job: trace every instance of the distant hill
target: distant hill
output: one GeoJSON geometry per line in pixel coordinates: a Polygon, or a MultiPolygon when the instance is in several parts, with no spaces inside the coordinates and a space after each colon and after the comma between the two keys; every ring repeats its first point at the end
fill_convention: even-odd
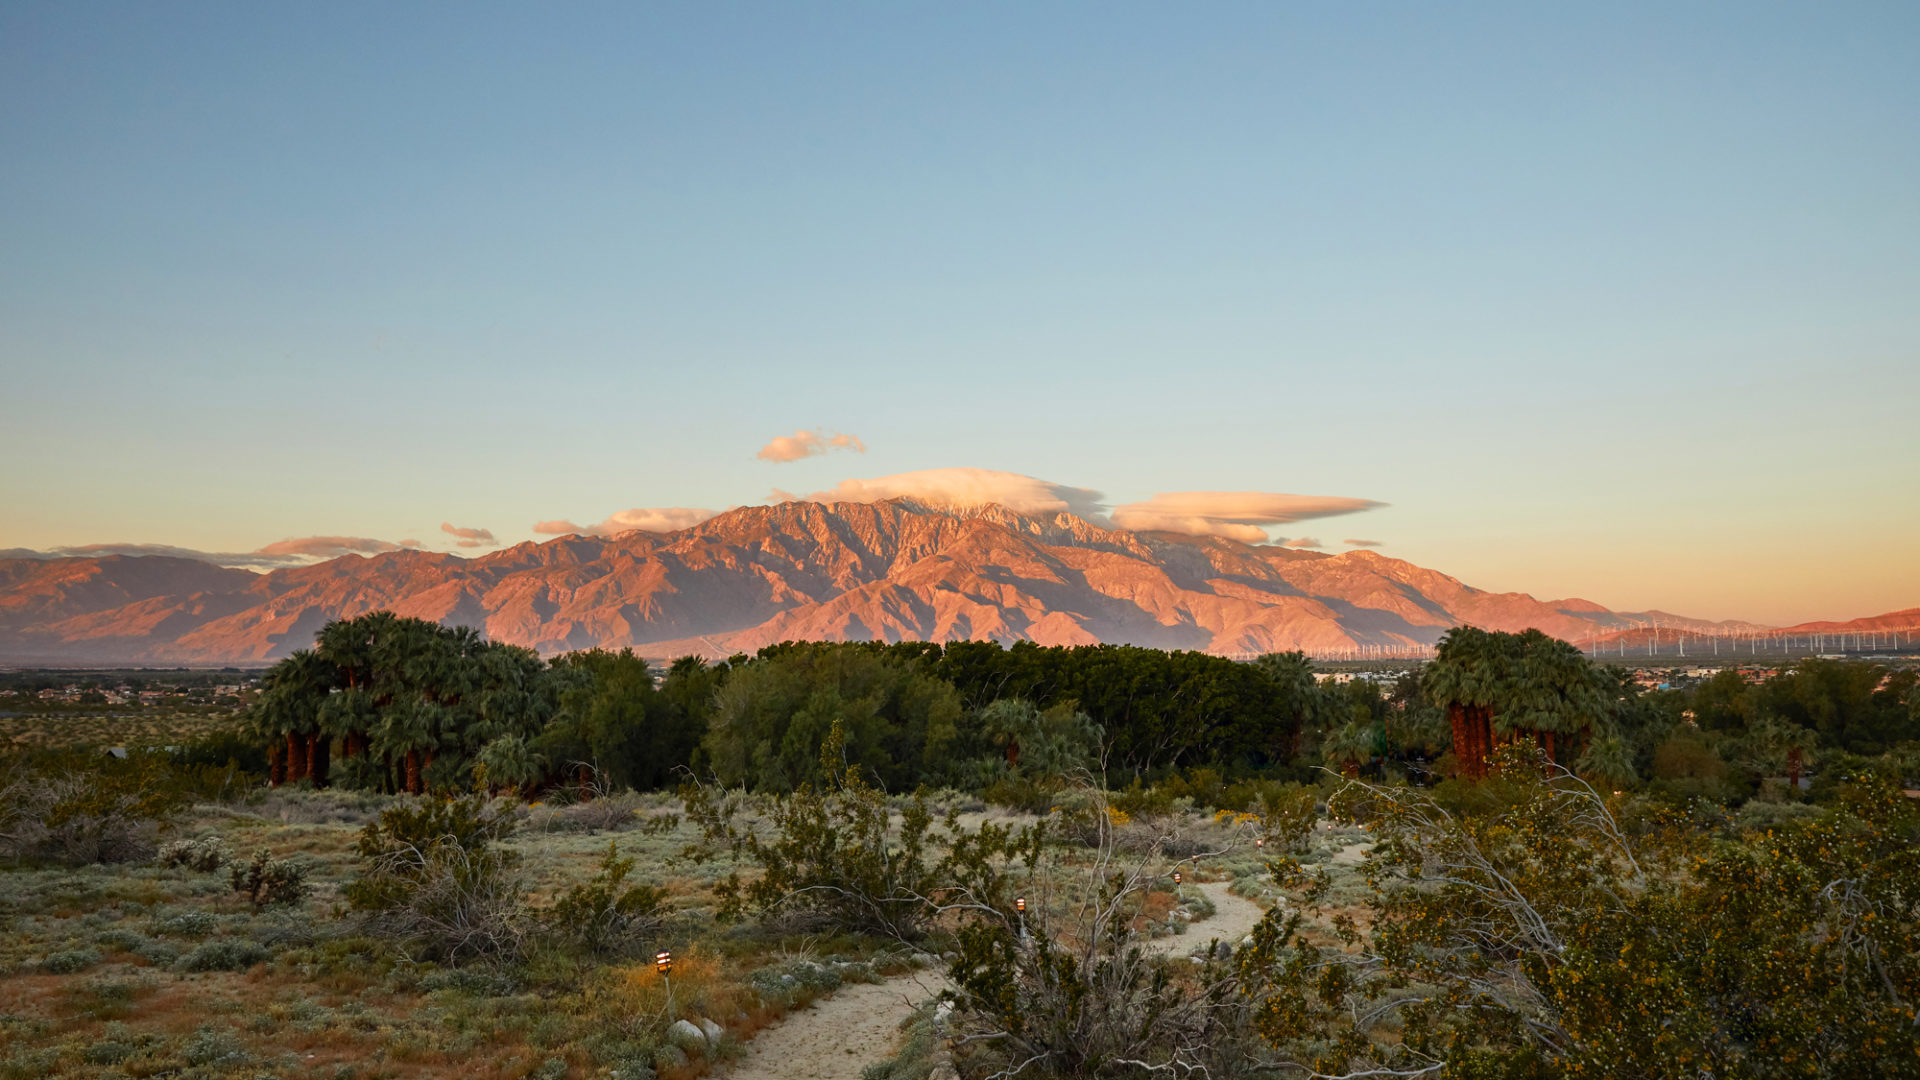
{"type": "Polygon", "coordinates": [[[1912,608],[1880,615],[1845,621],[1814,621],[1776,629],[1770,632],[1778,634],[1834,633],[1909,632],[1920,632],[1920,608],[1912,608]]]}
{"type": "Polygon", "coordinates": [[[270,661],[306,644],[326,621],[378,609],[482,629],[489,637],[550,653],[593,646],[631,646],[651,656],[722,655],[788,639],[1029,640],[1044,644],[1124,643],[1227,653],[1428,645],[1461,622],[1504,631],[1534,627],[1576,643],[1659,617],[1663,625],[1711,633],[1715,624],[1655,613],[1616,613],[1582,600],[1541,601],[1525,594],[1484,592],[1438,572],[1369,551],[1323,554],[1202,537],[1101,527],[1072,515],[1028,516],[995,505],[955,510],[899,499],[872,503],[788,503],[737,509],[671,534],[636,531],[609,539],[574,536],[516,546],[473,559],[413,550],[358,556],[260,574],[164,556],[0,560],[0,660],[16,663],[236,663],[270,661]]]}

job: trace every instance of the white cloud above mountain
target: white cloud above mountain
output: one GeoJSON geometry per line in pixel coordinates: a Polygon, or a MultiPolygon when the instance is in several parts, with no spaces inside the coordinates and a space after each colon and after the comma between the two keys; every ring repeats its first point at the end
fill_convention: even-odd
{"type": "MultiPolygon", "coordinates": [[[[1354,513],[1385,506],[1381,502],[1361,498],[1246,491],[1191,491],[1159,493],[1147,500],[1121,505],[1112,511],[1114,524],[1136,531],[1163,531],[1223,537],[1248,543],[1268,542],[1267,526],[1354,513]]],[[[1294,540],[1288,546],[1305,546],[1294,540]]]]}
{"type": "Polygon", "coordinates": [[[872,502],[905,496],[934,505],[959,507],[998,504],[1021,514],[1069,513],[1103,522],[1107,514],[1103,495],[1099,491],[1052,482],[1020,473],[969,467],[928,469],[879,477],[842,480],[834,488],[804,496],[805,500],[825,503],[840,502],[872,502]]]}

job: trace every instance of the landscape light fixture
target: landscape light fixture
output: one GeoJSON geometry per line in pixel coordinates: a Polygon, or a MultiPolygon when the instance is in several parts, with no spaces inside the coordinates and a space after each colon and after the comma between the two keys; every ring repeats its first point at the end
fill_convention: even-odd
{"type": "Polygon", "coordinates": [[[655,957],[656,969],[662,978],[666,994],[666,1008],[665,1015],[670,1018],[675,1014],[670,974],[672,967],[672,956],[670,951],[662,950],[655,957]]]}
{"type": "Polygon", "coordinates": [[[1176,886],[1182,882],[1182,875],[1180,871],[1176,870],[1171,877],[1176,886]]]}
{"type": "Polygon", "coordinates": [[[1016,910],[1024,915],[1028,903],[1024,897],[1018,897],[1015,902],[1016,910]]]}
{"type": "Polygon", "coordinates": [[[1257,837],[1255,841],[1255,846],[1259,848],[1264,846],[1264,837],[1257,837]]]}

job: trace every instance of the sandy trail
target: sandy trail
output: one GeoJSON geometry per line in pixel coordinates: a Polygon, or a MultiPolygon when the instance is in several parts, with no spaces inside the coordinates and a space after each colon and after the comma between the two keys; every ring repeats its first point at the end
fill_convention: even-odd
{"type": "MultiPolygon", "coordinates": [[[[900,1022],[949,985],[938,969],[928,969],[893,978],[880,983],[851,983],[754,1037],[746,1046],[744,1054],[725,1075],[730,1080],[857,1080],[865,1066],[888,1059],[897,1050],[900,1022]]],[[[1264,909],[1250,900],[1230,893],[1228,881],[1196,884],[1215,903],[1216,915],[1192,925],[1188,933],[1149,941],[1148,948],[1164,953],[1185,952],[1215,938],[1234,946],[1264,917],[1264,909]]]]}
{"type": "Polygon", "coordinates": [[[757,1035],[746,1045],[744,1054],[725,1075],[731,1080],[858,1080],[864,1066],[889,1059],[896,1051],[900,1023],[947,985],[939,969],[929,969],[891,978],[881,983],[850,983],[757,1035]]]}
{"type": "Polygon", "coordinates": [[[1181,935],[1172,935],[1152,940],[1146,947],[1164,953],[1185,953],[1216,939],[1236,949],[1243,937],[1250,933],[1265,915],[1266,909],[1252,901],[1229,892],[1231,882],[1204,882],[1193,885],[1208,896],[1216,908],[1216,914],[1206,919],[1190,924],[1188,932],[1181,935]]]}

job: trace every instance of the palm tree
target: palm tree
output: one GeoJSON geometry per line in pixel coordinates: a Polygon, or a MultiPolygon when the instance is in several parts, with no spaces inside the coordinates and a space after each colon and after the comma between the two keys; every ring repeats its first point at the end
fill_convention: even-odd
{"type": "Polygon", "coordinates": [[[311,776],[317,786],[326,784],[328,738],[320,721],[321,713],[338,680],[338,671],[331,663],[311,650],[297,650],[279,662],[263,678],[261,698],[253,705],[251,727],[270,743],[271,783],[293,782],[311,776]]]}
{"type": "Polygon", "coordinates": [[[1459,626],[1443,637],[1434,662],[1427,667],[1423,682],[1430,701],[1445,709],[1453,729],[1454,751],[1462,775],[1472,780],[1484,779],[1494,748],[1528,738],[1556,762],[1571,753],[1576,744],[1611,714],[1605,677],[1573,647],[1532,628],[1516,635],[1459,626]]]}
{"type": "Polygon", "coordinates": [[[482,779],[490,790],[502,790],[519,797],[529,796],[547,774],[547,760],[536,752],[528,740],[516,734],[507,734],[490,741],[478,754],[475,768],[476,776],[482,779]]]}
{"type": "Polygon", "coordinates": [[[1451,728],[1453,749],[1459,774],[1470,780],[1483,779],[1492,747],[1491,728],[1492,708],[1501,690],[1494,635],[1470,626],[1452,628],[1441,640],[1434,661],[1426,666],[1423,685],[1431,703],[1445,710],[1451,728]]]}
{"type": "Polygon", "coordinates": [[[980,711],[979,718],[982,732],[993,746],[1002,748],[1009,773],[1017,771],[1020,763],[1022,741],[1031,739],[1037,735],[1042,724],[1040,711],[1029,702],[1018,697],[997,700],[980,711]]]}
{"type": "Polygon", "coordinates": [[[1633,752],[1624,738],[1617,734],[1608,734],[1591,740],[1573,769],[1577,774],[1616,790],[1624,788],[1638,779],[1632,764],[1633,752]]]}
{"type": "Polygon", "coordinates": [[[1365,722],[1354,719],[1329,732],[1322,744],[1322,752],[1327,763],[1337,768],[1347,778],[1357,777],[1362,766],[1372,761],[1377,739],[1377,733],[1370,719],[1365,722]]]}

